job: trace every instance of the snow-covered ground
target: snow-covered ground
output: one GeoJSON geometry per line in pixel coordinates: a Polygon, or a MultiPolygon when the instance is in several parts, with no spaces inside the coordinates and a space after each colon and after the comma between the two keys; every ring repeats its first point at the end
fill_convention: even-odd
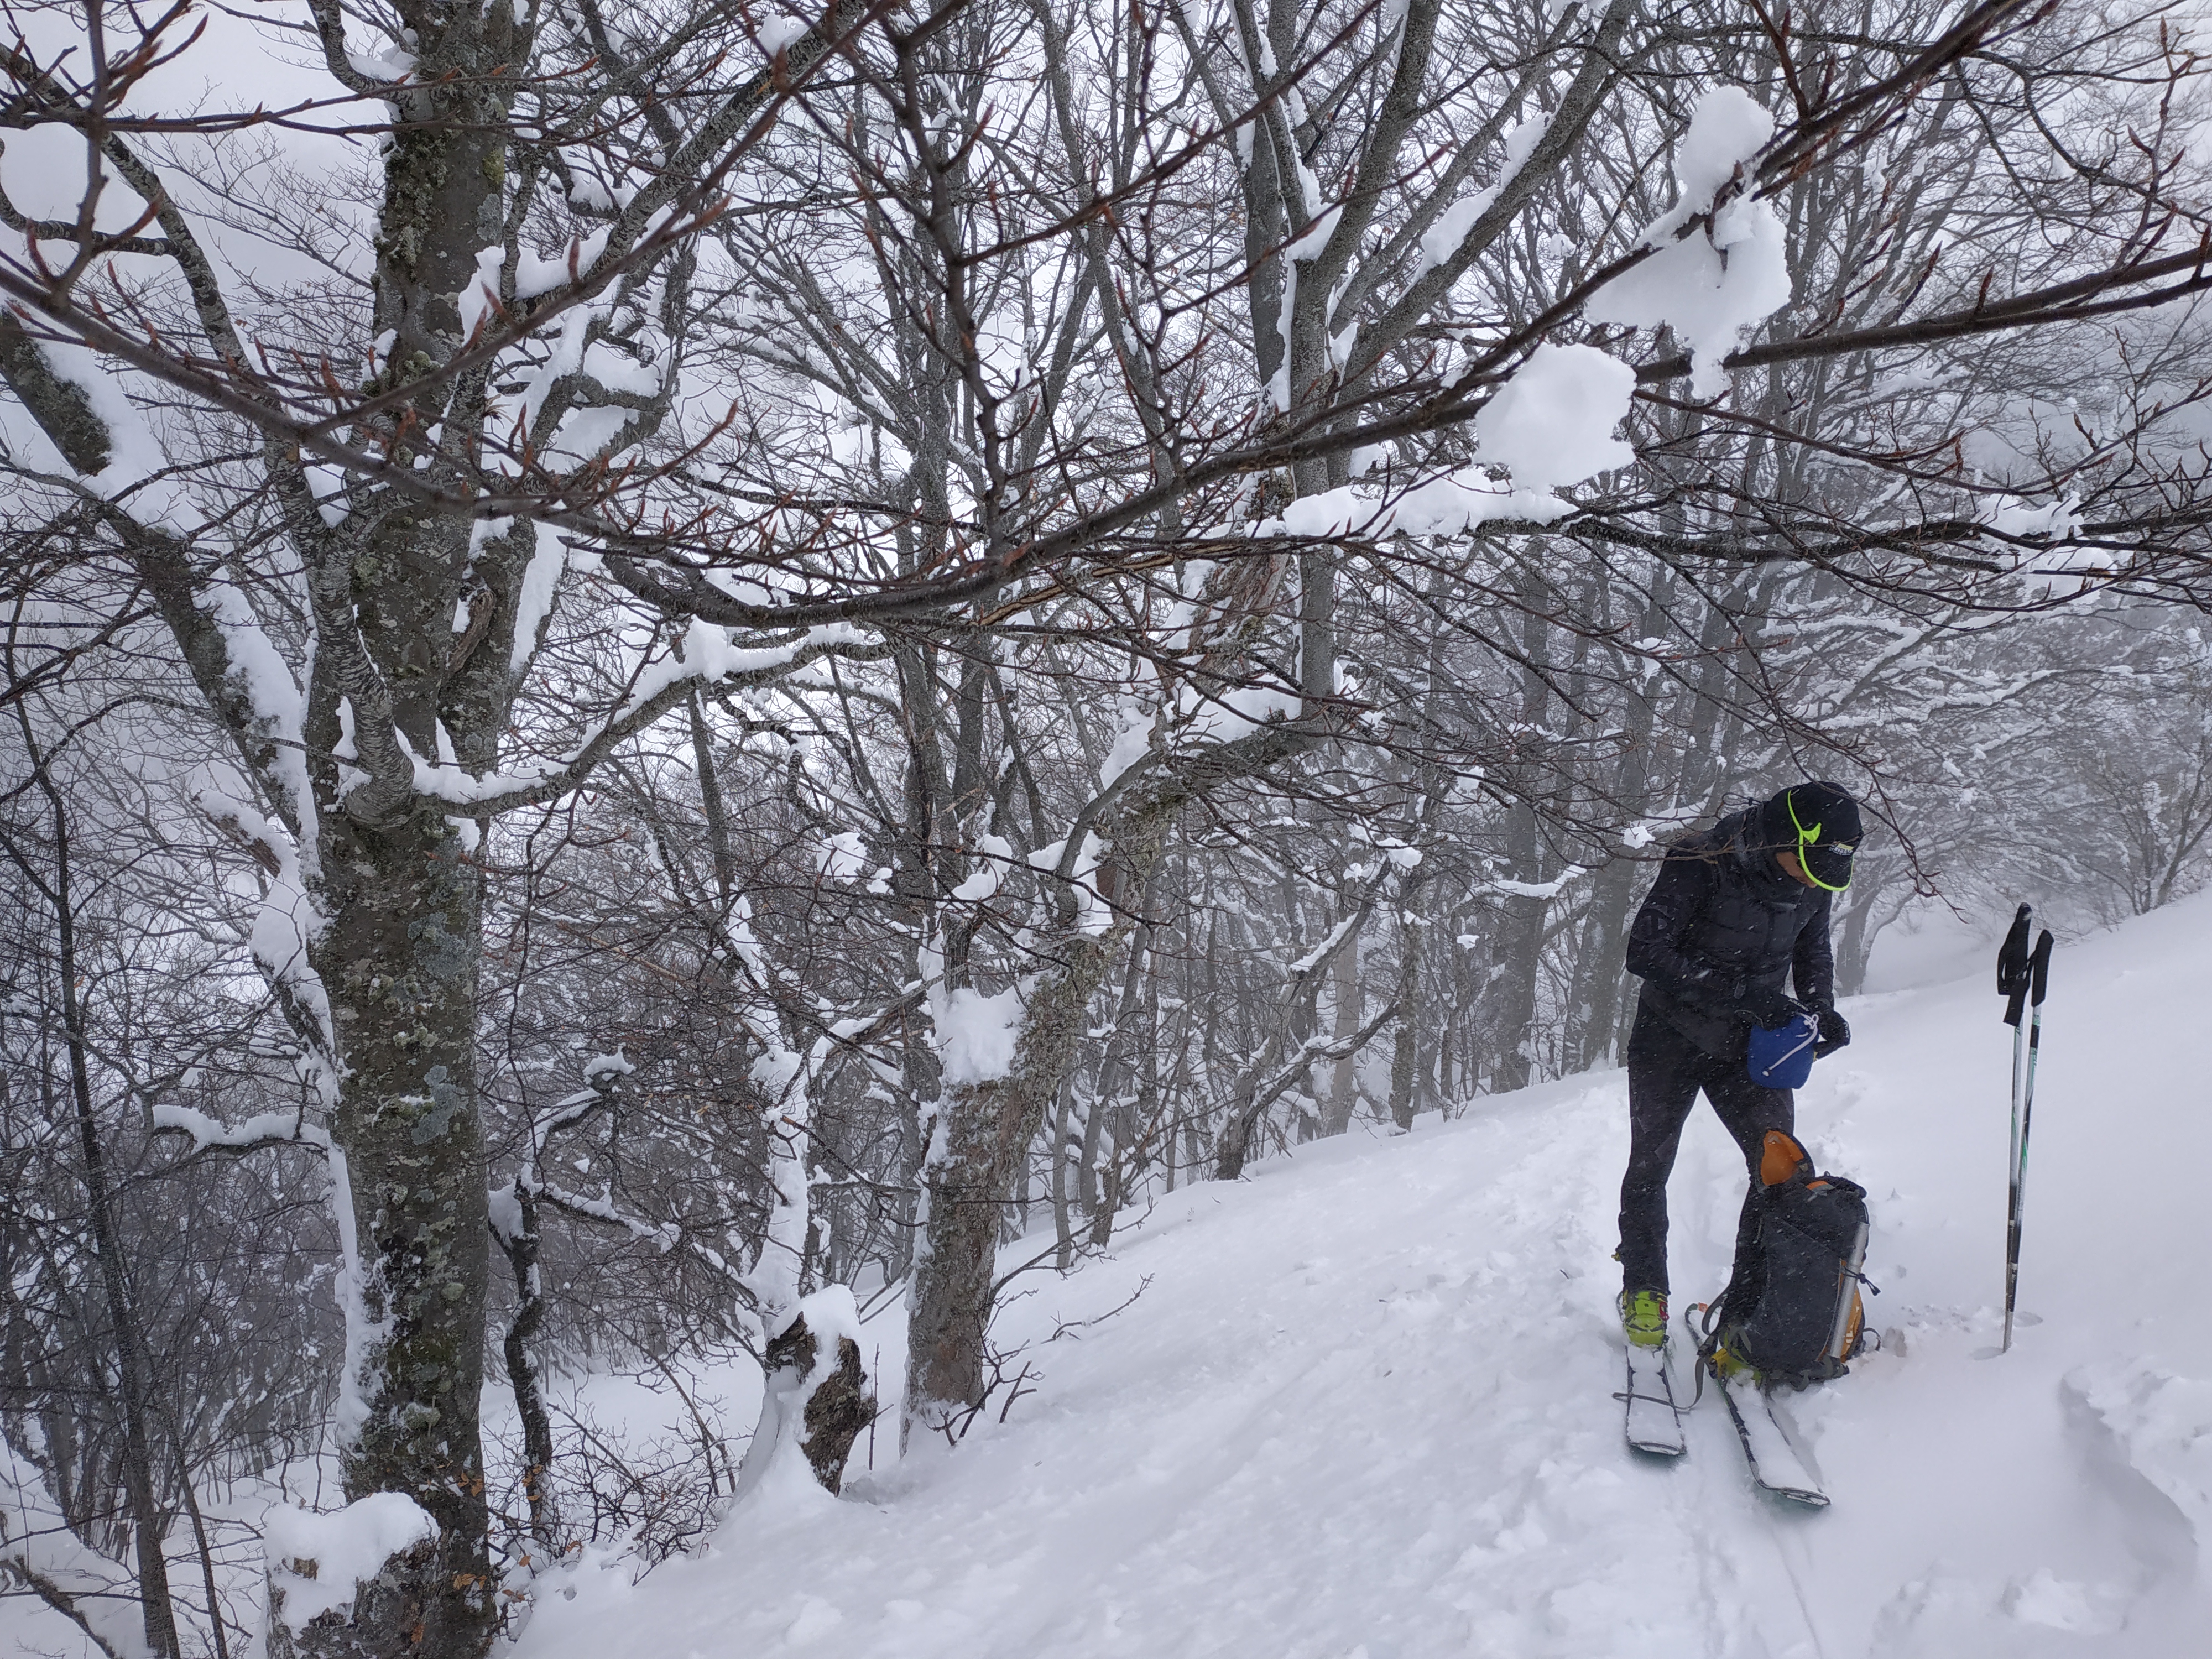
{"type": "MultiPolygon", "coordinates": [[[[1690,1456],[1672,1466],[1638,1461],[1620,1441],[1612,1218],[1625,1137],[1623,1077],[1598,1073],[1482,1102],[1466,1118],[1384,1140],[1352,1136],[1171,1197],[1101,1261],[1064,1280],[1038,1274],[1000,1324],[1006,1346],[1027,1345],[1038,1389],[963,1445],[856,1481],[844,1500],[739,1509],[704,1557],[668,1564],[644,1581],[588,1563],[551,1591],[520,1642],[524,1659],[808,1654],[894,1659],[1250,1656],[1255,1659],[1856,1656],[2173,1656],[2200,1651],[2212,1600],[2211,1091],[2203,1077],[2201,988],[2212,983],[2212,895],[2075,946],[2057,957],[2031,1167],[2020,1332],[1999,1358],[2009,1042],[1989,976],[1850,1004],[1858,1041],[1820,1066],[1800,1101],[1801,1126],[1823,1166],[1863,1180],[1875,1200],[1873,1319],[1889,1345],[1795,1409],[1835,1502],[1821,1514],[1778,1509],[1751,1492],[1723,1413],[1710,1398],[1689,1420],[1690,1456]],[[1144,1285],[1133,1307],[1054,1342],[1055,1328],[1111,1310],[1144,1285]]],[[[1672,1185],[1678,1304],[1718,1287],[1743,1177],[1735,1152],[1700,1107],[1672,1185]]]]}
{"type": "MultiPolygon", "coordinates": [[[[1352,1136],[1258,1166],[1248,1182],[1179,1191],[1077,1274],[1030,1274],[998,1330],[1036,1387],[961,1446],[891,1462],[888,1438],[844,1500],[757,1501],[731,1515],[705,1556],[668,1563],[636,1584],[628,1562],[597,1557],[545,1584],[519,1659],[2134,1659],[2202,1653],[2212,1595],[2212,1090],[2204,1076],[2203,988],[2212,983],[2212,893],[2057,954],[2030,1171],[2020,1332],[1999,1358],[2009,1040],[1984,961],[1968,980],[1848,1003],[1857,1038],[1800,1096],[1800,1126],[1823,1166],[1863,1180],[1875,1203],[1872,1319],[1887,1346],[1793,1409],[1835,1502],[1817,1515],[1778,1507],[1751,1492],[1723,1411],[1710,1398],[1689,1419],[1690,1456],[1674,1465],[1638,1460],[1620,1439],[1612,1217],[1626,1138],[1623,1077],[1596,1073],[1483,1101],[1456,1122],[1425,1118],[1410,1137],[1352,1136]]],[[[1677,1304],[1712,1293],[1723,1278],[1742,1177],[1735,1151],[1701,1106],[1672,1183],[1677,1304]]],[[[674,1397],[604,1377],[583,1388],[599,1420],[682,1431],[674,1397]]],[[[0,1620],[0,1650],[75,1653],[73,1633],[15,1601],[0,1620]]],[[[718,1372],[707,1392],[721,1421],[744,1421],[756,1381],[718,1372]]],[[[896,1310],[876,1321],[886,1375],[901,1370],[896,1310]]]]}

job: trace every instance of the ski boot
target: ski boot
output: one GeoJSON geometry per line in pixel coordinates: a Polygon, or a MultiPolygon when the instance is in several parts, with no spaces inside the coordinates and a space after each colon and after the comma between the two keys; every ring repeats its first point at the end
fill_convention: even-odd
{"type": "Polygon", "coordinates": [[[1621,1292],[1618,1304],[1626,1341],[1637,1347],[1659,1349],[1666,1345],[1668,1317],[1667,1294],[1662,1291],[1649,1289],[1621,1292]]]}

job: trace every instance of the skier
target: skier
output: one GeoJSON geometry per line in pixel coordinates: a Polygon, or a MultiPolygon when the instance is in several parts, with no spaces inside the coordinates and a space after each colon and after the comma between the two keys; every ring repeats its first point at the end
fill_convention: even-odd
{"type": "MultiPolygon", "coordinates": [[[[1809,1011],[1818,1018],[1817,1057],[1848,1044],[1850,1028],[1834,1008],[1829,923],[1832,896],[1847,889],[1861,835],[1861,814],[1850,794],[1832,781],[1802,783],[1673,844],[1631,929],[1626,969],[1644,981],[1627,1049],[1632,1145],[1620,1203],[1620,1314],[1629,1343],[1652,1350],[1664,1346],[1668,1327],[1666,1186],[1686,1121],[1701,1089],[1746,1157],[1754,1192],[1765,1132],[1794,1130],[1793,1094],[1753,1083],[1746,1065],[1751,1027],[1777,1028],[1809,1011]]],[[[1747,1192],[1736,1243],[1741,1267],[1753,1227],[1752,1194],[1747,1192]]]]}

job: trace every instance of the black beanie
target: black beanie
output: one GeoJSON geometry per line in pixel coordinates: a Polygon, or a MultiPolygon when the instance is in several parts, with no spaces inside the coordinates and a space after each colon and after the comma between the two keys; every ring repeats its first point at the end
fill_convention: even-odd
{"type": "Polygon", "coordinates": [[[1862,837],[1862,819],[1856,803],[1847,791],[1832,781],[1820,781],[1801,784],[1778,793],[1760,808],[1759,830],[1762,842],[1770,851],[1799,851],[1805,869],[1822,888],[1833,891],[1849,887],[1854,858],[1862,837]]]}

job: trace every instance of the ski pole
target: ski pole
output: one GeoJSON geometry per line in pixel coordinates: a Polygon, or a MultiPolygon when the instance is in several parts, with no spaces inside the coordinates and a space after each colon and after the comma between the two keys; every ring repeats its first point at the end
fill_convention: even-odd
{"type": "Polygon", "coordinates": [[[2029,980],[2027,965],[2032,906],[2021,902],[1998,956],[1997,989],[2008,1001],[2002,1018],[2015,1030],[2009,1095],[2010,1128],[2008,1149],[2008,1203],[2003,1352],[2008,1349],[2016,1279],[2020,1211],[2021,1105],[2025,1072],[2025,1034],[2021,1019],[2029,980]]]}
{"type": "Polygon", "coordinates": [[[2008,1000],[2004,1018],[2015,1030],[2011,1101],[2004,1326],[2001,1352],[2008,1352],[2016,1300],[2017,1275],[2023,1212],[2025,1170],[2031,1124],[2034,1073],[2039,1048],[2041,1012],[2053,939],[2045,928],[2031,954],[2027,944],[2032,916],[2031,906],[2021,903],[2000,952],[1997,989],[2008,1000]],[[2021,1014],[2033,1008],[2024,1025],[2021,1014]]]}
{"type": "Polygon", "coordinates": [[[2021,1232],[2024,1214],[2025,1172],[2028,1156],[2035,1079],[2042,1021],[2041,1009],[2046,990],[2048,967],[2054,940],[2049,930],[2042,930],[2031,959],[2030,1014],[2025,1073],[2021,1096],[2017,1164],[2013,1187],[2013,1218],[2009,1231],[2005,1327],[2001,1352],[2008,1351],[2016,1286],[2021,1232]]]}

